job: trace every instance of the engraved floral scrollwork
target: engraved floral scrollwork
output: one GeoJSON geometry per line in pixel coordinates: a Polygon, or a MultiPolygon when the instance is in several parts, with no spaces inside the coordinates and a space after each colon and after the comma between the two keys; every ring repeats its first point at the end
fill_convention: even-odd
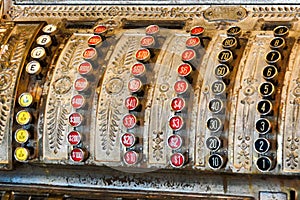
{"type": "Polygon", "coordinates": [[[0,118],[0,144],[2,143],[6,127],[6,123],[8,119],[9,115],[9,111],[10,111],[9,107],[7,105],[9,101],[9,100],[6,95],[1,95],[0,98],[0,115],[1,113],[0,118]]]}
{"type": "Polygon", "coordinates": [[[5,90],[10,86],[12,82],[12,78],[10,74],[6,73],[1,73],[0,76],[0,90],[5,90]]]}
{"type": "Polygon", "coordinates": [[[69,114],[67,109],[63,107],[62,102],[59,100],[51,99],[49,104],[50,108],[47,112],[47,130],[49,142],[49,146],[52,151],[56,154],[57,154],[63,143],[64,137],[65,137],[64,133],[67,125],[66,122],[68,119],[68,114],[69,114]]]}
{"type": "Polygon", "coordinates": [[[154,146],[152,147],[153,149],[153,157],[158,161],[163,158],[163,147],[161,145],[163,142],[164,141],[162,137],[163,136],[163,132],[159,131],[155,131],[152,133],[156,136],[153,138],[154,146]]]}
{"type": "Polygon", "coordinates": [[[65,76],[63,77],[62,77],[56,80],[53,85],[55,93],[58,94],[66,94],[71,89],[72,85],[71,79],[69,77],[65,76]]]}
{"type": "Polygon", "coordinates": [[[300,141],[298,137],[289,137],[287,138],[286,151],[287,149],[286,158],[286,163],[288,167],[292,169],[296,169],[299,164],[299,156],[296,151],[299,149],[300,141]]]}
{"type": "Polygon", "coordinates": [[[74,50],[78,45],[78,43],[77,42],[73,42],[68,49],[64,55],[63,58],[60,63],[61,64],[61,68],[60,66],[62,72],[68,72],[70,67],[74,67],[71,65],[70,66],[71,59],[72,59],[75,52],[74,50]]]}
{"type": "Polygon", "coordinates": [[[122,90],[124,86],[124,81],[119,78],[112,78],[112,79],[108,81],[108,82],[105,86],[106,91],[107,93],[112,95],[115,94],[119,94],[122,90]]]}
{"type": "Polygon", "coordinates": [[[99,129],[100,133],[102,150],[104,150],[106,154],[107,155],[111,155],[110,154],[114,149],[115,144],[117,135],[119,131],[118,122],[122,113],[120,113],[119,108],[120,104],[116,104],[118,105],[108,105],[108,109],[104,109],[99,112],[98,114],[100,123],[99,125],[99,129]]]}

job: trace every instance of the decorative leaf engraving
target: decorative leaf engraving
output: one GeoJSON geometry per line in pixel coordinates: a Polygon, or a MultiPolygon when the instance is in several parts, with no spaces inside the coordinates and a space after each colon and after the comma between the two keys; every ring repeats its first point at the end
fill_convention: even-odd
{"type": "Polygon", "coordinates": [[[286,162],[288,167],[292,169],[296,169],[298,167],[299,163],[299,156],[296,151],[299,149],[299,144],[300,146],[299,140],[300,142],[299,138],[295,137],[289,137],[287,138],[286,151],[287,149],[286,158],[286,162]]]}
{"type": "Polygon", "coordinates": [[[74,42],[72,43],[71,43],[69,48],[68,49],[65,53],[63,57],[63,58],[60,63],[61,64],[61,68],[60,66],[62,72],[68,72],[70,67],[74,67],[70,65],[71,59],[73,58],[75,51],[73,50],[77,47],[78,43],[79,42],[74,42]]]}
{"type": "Polygon", "coordinates": [[[56,154],[59,150],[60,149],[64,139],[64,131],[65,133],[68,117],[68,110],[64,108],[61,101],[55,101],[55,103],[51,105],[51,109],[48,110],[47,121],[47,130],[49,142],[50,149],[56,154]]]}
{"type": "Polygon", "coordinates": [[[0,64],[0,69],[4,70],[10,68],[10,62],[13,51],[14,50],[16,45],[18,44],[17,39],[16,37],[12,36],[6,45],[1,46],[0,64]]]}
{"type": "Polygon", "coordinates": [[[100,123],[99,129],[100,133],[101,141],[101,145],[103,150],[106,151],[106,155],[110,155],[111,151],[112,151],[116,141],[117,134],[119,130],[118,123],[116,122],[120,121],[120,117],[118,117],[122,114],[119,112],[118,107],[114,108],[113,109],[110,105],[109,107],[110,108],[101,110],[98,114],[100,123]]]}
{"type": "Polygon", "coordinates": [[[6,96],[2,95],[1,94],[0,101],[0,115],[1,113],[0,118],[0,144],[2,143],[4,135],[6,128],[6,123],[8,119],[9,115],[9,112],[10,110],[7,104],[8,104],[9,100],[6,96]]]}
{"type": "Polygon", "coordinates": [[[153,134],[157,136],[154,139],[153,137],[154,146],[152,147],[153,149],[153,157],[158,161],[163,158],[163,148],[161,144],[162,144],[164,140],[163,139],[161,136],[163,136],[163,132],[158,131],[154,131],[153,134]]]}

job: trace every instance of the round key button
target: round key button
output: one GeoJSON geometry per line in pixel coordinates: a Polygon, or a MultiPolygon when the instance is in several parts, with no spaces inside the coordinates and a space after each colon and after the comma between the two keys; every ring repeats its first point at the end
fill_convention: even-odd
{"type": "Polygon", "coordinates": [[[259,92],[262,96],[263,97],[270,97],[274,94],[275,90],[275,89],[274,85],[270,82],[265,82],[261,84],[260,84],[259,88],[259,92]]]}
{"type": "Polygon", "coordinates": [[[86,49],[85,49],[82,55],[84,59],[88,60],[92,60],[92,61],[96,60],[97,56],[97,52],[95,48],[91,47],[90,47],[86,49]]]}
{"type": "Polygon", "coordinates": [[[272,109],[272,103],[268,100],[262,99],[264,100],[260,100],[257,104],[257,111],[262,115],[266,115],[271,113],[272,109]]]}
{"type": "Polygon", "coordinates": [[[88,75],[92,70],[92,66],[90,62],[84,61],[86,62],[82,62],[77,68],[77,72],[82,75],[88,75]]]}
{"type": "Polygon", "coordinates": [[[24,92],[26,93],[23,93],[19,96],[18,101],[19,105],[22,107],[30,107],[28,106],[32,105],[33,101],[33,97],[30,93],[24,92]]]}
{"type": "Polygon", "coordinates": [[[15,150],[14,155],[15,159],[20,162],[24,162],[27,161],[30,155],[30,153],[28,149],[24,147],[17,147],[15,150]]]}
{"type": "Polygon", "coordinates": [[[38,45],[43,46],[47,48],[51,46],[52,42],[52,40],[50,36],[48,35],[42,35],[38,37],[36,41],[38,45]]]}
{"type": "Polygon", "coordinates": [[[206,124],[209,131],[210,130],[212,132],[217,132],[221,130],[222,128],[222,124],[221,120],[217,117],[212,117],[208,119],[206,124]]]}
{"type": "Polygon", "coordinates": [[[32,49],[31,53],[31,57],[38,60],[43,60],[46,56],[46,52],[44,48],[42,47],[34,47],[36,48],[32,49]]]}
{"type": "Polygon", "coordinates": [[[184,123],[182,117],[180,116],[174,115],[176,116],[172,116],[169,120],[169,126],[173,131],[177,131],[181,129],[183,127],[184,123]]]}
{"type": "Polygon", "coordinates": [[[155,46],[155,41],[154,37],[150,36],[145,36],[141,38],[140,43],[141,47],[147,48],[151,48],[155,46]]]}
{"type": "Polygon", "coordinates": [[[286,26],[279,26],[277,27],[273,30],[275,38],[276,37],[286,37],[289,33],[289,28],[286,26]]]}
{"type": "Polygon", "coordinates": [[[196,58],[196,52],[194,50],[190,49],[186,49],[182,54],[182,61],[185,62],[190,62],[196,58]]]}
{"type": "Polygon", "coordinates": [[[67,141],[68,139],[69,144],[74,145],[78,145],[81,141],[81,134],[77,131],[72,131],[70,132],[69,132],[67,136],[67,141]]]}
{"type": "Polygon", "coordinates": [[[177,94],[181,94],[185,93],[188,89],[188,83],[184,80],[180,80],[176,82],[175,82],[174,86],[174,90],[177,94]]]}
{"type": "Polygon", "coordinates": [[[27,111],[26,110],[22,110],[18,112],[16,116],[16,120],[18,124],[22,125],[26,125],[30,123],[32,119],[32,118],[31,114],[27,111]]]}
{"type": "Polygon", "coordinates": [[[256,152],[260,154],[268,152],[270,148],[270,143],[267,139],[263,138],[257,138],[254,143],[254,148],[256,152]]]}
{"type": "Polygon", "coordinates": [[[223,103],[221,99],[211,99],[208,104],[208,106],[209,110],[213,113],[218,113],[222,111],[223,107],[223,103]]]}
{"type": "Polygon", "coordinates": [[[125,101],[125,107],[129,110],[131,111],[136,109],[138,107],[139,103],[139,101],[137,97],[133,96],[130,96],[126,98],[125,101]]]}
{"type": "Polygon", "coordinates": [[[221,142],[219,138],[215,136],[211,136],[207,138],[206,141],[206,147],[211,151],[217,151],[221,146],[221,142]]]}
{"type": "Polygon", "coordinates": [[[221,64],[219,65],[215,68],[214,73],[217,78],[224,78],[229,75],[230,71],[229,67],[225,64],[221,64]]]}
{"type": "Polygon", "coordinates": [[[285,39],[284,39],[280,37],[275,37],[277,38],[272,39],[270,43],[270,48],[275,50],[278,49],[283,49],[285,46],[285,39]]]}
{"type": "Polygon", "coordinates": [[[71,151],[70,156],[72,161],[73,160],[75,162],[83,162],[87,157],[87,152],[84,150],[80,148],[75,148],[71,151]]]}
{"type": "Polygon", "coordinates": [[[94,34],[98,35],[102,35],[106,34],[108,30],[106,26],[102,25],[99,25],[95,27],[94,30],[94,34]]]}
{"type": "Polygon", "coordinates": [[[123,122],[124,127],[128,128],[126,129],[131,129],[135,127],[137,123],[137,119],[136,119],[135,115],[131,114],[126,114],[123,118],[122,122],[123,122]]]}
{"type": "Polygon", "coordinates": [[[192,71],[192,69],[191,65],[187,64],[188,63],[184,63],[180,65],[177,69],[178,75],[184,77],[186,77],[190,75],[192,71]]]}
{"type": "Polygon", "coordinates": [[[34,60],[34,61],[29,62],[26,66],[26,72],[31,75],[38,74],[40,73],[42,69],[40,64],[39,62],[34,60]]]}
{"type": "Polygon", "coordinates": [[[226,89],[226,86],[224,82],[222,81],[216,81],[212,83],[211,88],[212,93],[216,94],[214,95],[219,95],[224,93],[226,89]]]}
{"type": "Polygon", "coordinates": [[[133,165],[137,163],[139,158],[139,154],[137,152],[133,151],[127,151],[124,155],[124,160],[125,164],[129,165],[133,165]]]}
{"type": "Polygon", "coordinates": [[[73,108],[78,109],[83,107],[85,103],[85,99],[82,95],[78,94],[79,95],[74,95],[71,99],[71,104],[73,108]]]}
{"type": "Polygon", "coordinates": [[[87,89],[89,84],[86,78],[81,78],[83,77],[76,79],[74,83],[74,87],[76,91],[83,91],[87,89]]]}
{"type": "Polygon", "coordinates": [[[157,35],[158,34],[160,29],[158,25],[148,25],[150,26],[146,27],[145,32],[147,35],[157,35]]]}
{"type": "Polygon", "coordinates": [[[134,145],[136,142],[136,136],[135,138],[134,134],[130,133],[126,133],[122,135],[121,138],[121,142],[126,148],[130,148],[130,147],[134,146],[134,145]]]}
{"type": "Polygon", "coordinates": [[[204,33],[205,29],[205,28],[200,26],[196,26],[190,29],[192,30],[190,32],[191,36],[200,36],[204,33]]]}
{"type": "Polygon", "coordinates": [[[69,118],[69,123],[72,127],[76,127],[80,126],[83,120],[83,118],[81,114],[76,112],[75,112],[71,114],[70,113],[68,120],[69,118]]]}
{"type": "Polygon", "coordinates": [[[149,60],[151,56],[150,51],[148,49],[144,48],[140,49],[135,53],[136,60],[141,62],[145,62],[149,61],[149,60]]]}
{"type": "Polygon", "coordinates": [[[133,78],[129,80],[128,85],[128,89],[131,93],[135,93],[141,91],[142,87],[142,83],[140,79],[136,78],[133,78]]]}
{"type": "Polygon", "coordinates": [[[22,144],[26,143],[29,139],[30,135],[29,131],[25,129],[18,129],[17,131],[16,129],[15,135],[15,139],[18,143],[22,144]]]}
{"type": "Polygon", "coordinates": [[[271,124],[269,120],[264,118],[262,118],[256,121],[256,123],[255,128],[256,126],[256,131],[261,134],[265,134],[269,132],[271,129],[271,124]]]}
{"type": "Polygon", "coordinates": [[[272,166],[272,162],[270,158],[265,156],[262,156],[258,158],[256,162],[256,165],[259,170],[263,172],[265,172],[271,170],[272,166]]]}
{"type": "Polygon", "coordinates": [[[179,153],[174,153],[171,157],[170,159],[170,163],[172,167],[177,168],[178,168],[182,167],[185,163],[185,158],[183,154],[179,153]]]}
{"type": "Polygon", "coordinates": [[[233,59],[233,53],[229,50],[225,49],[227,50],[222,50],[222,51],[218,53],[217,57],[219,62],[222,63],[231,63],[233,59]]]}
{"type": "Polygon", "coordinates": [[[171,102],[171,109],[176,112],[179,112],[183,110],[185,106],[185,100],[183,98],[179,97],[176,97],[172,99],[171,102]]]}
{"type": "Polygon", "coordinates": [[[102,42],[102,38],[98,35],[95,35],[91,36],[88,40],[88,45],[92,47],[99,47],[102,42]]]}
{"type": "Polygon", "coordinates": [[[224,160],[222,156],[218,154],[213,154],[209,156],[208,163],[210,168],[214,170],[216,170],[222,168],[222,167],[224,164],[224,160]]]}
{"type": "Polygon", "coordinates": [[[186,47],[188,48],[192,48],[192,49],[200,46],[201,42],[199,38],[200,37],[191,37],[187,39],[186,42],[186,47]]]}
{"type": "Polygon", "coordinates": [[[274,64],[281,60],[281,56],[280,52],[276,50],[273,50],[269,52],[265,55],[265,59],[268,64],[274,64]]]}
{"type": "Polygon", "coordinates": [[[43,32],[50,35],[54,35],[58,30],[56,25],[51,24],[47,24],[49,25],[44,26],[42,30],[43,32]]]}
{"type": "Polygon", "coordinates": [[[227,31],[227,34],[228,36],[237,37],[241,35],[242,31],[242,29],[241,28],[237,26],[232,26],[234,27],[230,27],[227,31]]]}
{"type": "Polygon", "coordinates": [[[238,43],[237,44],[237,39],[234,37],[228,37],[224,39],[222,43],[222,47],[225,49],[229,49],[232,50],[236,48],[238,43]]]}
{"type": "Polygon", "coordinates": [[[264,68],[262,73],[264,78],[264,79],[268,80],[272,80],[276,78],[278,74],[278,72],[277,68],[273,65],[269,65],[265,67],[264,68]]]}
{"type": "Polygon", "coordinates": [[[131,74],[135,76],[143,76],[145,74],[146,70],[146,68],[144,64],[142,63],[138,63],[134,64],[131,68],[131,74]]]}
{"type": "Polygon", "coordinates": [[[173,150],[175,150],[179,149],[182,145],[182,138],[178,135],[176,134],[172,134],[174,135],[169,136],[167,141],[168,143],[168,147],[172,149],[173,150]]]}

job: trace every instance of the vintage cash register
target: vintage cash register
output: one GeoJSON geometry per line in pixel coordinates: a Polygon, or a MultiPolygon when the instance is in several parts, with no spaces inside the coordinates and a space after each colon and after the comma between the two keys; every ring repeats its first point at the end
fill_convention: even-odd
{"type": "Polygon", "coordinates": [[[297,0],[283,2],[279,0],[268,1],[208,0],[203,1],[169,0],[152,1],[144,0],[97,0],[91,1],[73,0],[1,0],[0,49],[0,192],[1,200],[63,200],[102,199],[109,200],[168,199],[300,200],[300,8],[297,0]]]}

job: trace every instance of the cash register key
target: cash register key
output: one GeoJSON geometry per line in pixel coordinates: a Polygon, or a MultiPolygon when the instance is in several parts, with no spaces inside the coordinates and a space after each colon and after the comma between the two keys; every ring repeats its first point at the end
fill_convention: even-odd
{"type": "Polygon", "coordinates": [[[186,47],[188,48],[195,49],[199,47],[201,43],[200,38],[198,37],[192,36],[194,37],[189,37],[186,41],[186,47]]]}
{"type": "Polygon", "coordinates": [[[217,66],[216,67],[214,71],[215,76],[218,78],[222,78],[222,79],[227,77],[230,73],[230,71],[229,67],[225,64],[220,64],[217,66]]]}
{"type": "Polygon", "coordinates": [[[204,34],[205,28],[200,26],[194,26],[196,27],[192,27],[190,32],[191,36],[197,36],[198,37],[202,36],[203,32],[204,34]]]}
{"type": "Polygon", "coordinates": [[[17,147],[15,150],[14,155],[15,159],[20,162],[26,162],[28,159],[30,155],[30,151],[27,148],[23,147],[17,147]]]}
{"type": "Polygon", "coordinates": [[[274,85],[270,82],[265,82],[260,84],[258,90],[259,88],[259,93],[260,93],[262,97],[267,98],[272,98],[275,92],[275,88],[274,85]]]}
{"type": "Polygon", "coordinates": [[[30,93],[26,92],[24,93],[23,93],[19,96],[18,101],[19,105],[22,107],[30,107],[28,106],[32,105],[33,101],[33,97],[30,93]]]}
{"type": "Polygon", "coordinates": [[[81,142],[81,138],[82,138],[80,133],[77,131],[72,131],[68,133],[67,138],[69,144],[72,145],[77,145],[81,142]]]}
{"type": "Polygon", "coordinates": [[[221,146],[221,142],[219,138],[215,136],[211,136],[207,138],[206,141],[206,147],[211,151],[217,151],[221,146]]]}
{"type": "Polygon", "coordinates": [[[77,112],[73,112],[75,113],[70,114],[68,118],[69,120],[69,124],[73,127],[77,127],[81,125],[83,121],[83,118],[81,114],[77,112]]]}
{"type": "Polygon", "coordinates": [[[46,48],[49,48],[51,46],[52,42],[52,40],[50,36],[48,35],[42,35],[38,37],[36,41],[37,44],[46,48]]]}
{"type": "Polygon", "coordinates": [[[182,111],[185,107],[185,100],[183,98],[179,97],[174,97],[171,101],[170,105],[172,110],[176,112],[178,112],[182,111]]]}
{"type": "Polygon", "coordinates": [[[223,156],[222,156],[218,154],[213,154],[209,156],[208,160],[208,164],[211,169],[216,170],[221,169],[223,166],[225,162],[224,163],[224,159],[223,156]]]}
{"type": "Polygon", "coordinates": [[[259,171],[264,172],[270,171],[273,165],[272,161],[269,157],[265,156],[262,156],[258,158],[256,162],[256,167],[257,167],[259,171]]]}
{"type": "Polygon", "coordinates": [[[106,26],[102,25],[99,25],[94,28],[94,33],[95,35],[99,35],[103,36],[107,33],[108,29],[106,26]]]}
{"type": "Polygon", "coordinates": [[[80,92],[86,90],[88,88],[89,84],[86,78],[81,77],[77,79],[76,79],[74,83],[74,86],[75,90],[80,92]]]}
{"type": "Polygon", "coordinates": [[[177,72],[179,76],[184,77],[188,77],[191,73],[193,69],[192,69],[191,65],[187,63],[182,63],[184,64],[179,65],[177,69],[177,72]]]}
{"type": "Polygon", "coordinates": [[[237,47],[238,43],[236,38],[234,37],[228,37],[224,39],[222,43],[222,47],[225,49],[233,50],[237,47]]]}
{"type": "Polygon", "coordinates": [[[286,43],[285,45],[285,39],[281,37],[277,37],[273,39],[272,39],[270,43],[270,48],[274,50],[281,50],[285,47],[286,43]]]}
{"type": "Polygon", "coordinates": [[[97,52],[95,48],[91,47],[90,47],[86,49],[85,49],[82,55],[85,60],[90,61],[88,60],[92,61],[95,61],[97,58],[97,52]]]}
{"type": "Polygon", "coordinates": [[[265,118],[261,118],[257,120],[256,123],[255,128],[256,126],[256,131],[260,134],[266,134],[270,132],[271,128],[271,124],[269,120],[265,118]]]}
{"type": "Polygon", "coordinates": [[[214,82],[213,82],[211,86],[211,90],[213,94],[218,95],[224,94],[224,93],[226,89],[226,84],[222,81],[216,81],[214,82]]]}
{"type": "Polygon", "coordinates": [[[136,142],[136,138],[134,134],[132,133],[126,133],[122,135],[121,138],[121,142],[124,147],[129,148],[134,146],[136,142]]]}
{"type": "Polygon", "coordinates": [[[269,100],[263,99],[264,100],[260,100],[257,104],[257,107],[256,108],[258,112],[262,115],[267,115],[271,113],[272,109],[272,104],[269,100]]]}
{"type": "Polygon", "coordinates": [[[26,66],[26,72],[31,75],[36,75],[40,74],[42,70],[41,65],[38,61],[32,60],[34,61],[29,62],[26,66]]]}
{"type": "Polygon", "coordinates": [[[149,50],[145,48],[141,48],[143,49],[139,49],[135,54],[136,60],[144,63],[148,62],[151,56],[151,54],[149,50]]]}
{"type": "Polygon", "coordinates": [[[75,162],[82,162],[87,159],[88,155],[87,151],[83,149],[79,148],[75,148],[71,151],[70,156],[71,160],[73,160],[75,162]]]}
{"type": "Polygon", "coordinates": [[[234,27],[230,27],[227,31],[227,35],[230,36],[235,37],[239,37],[241,35],[242,31],[242,29],[241,28],[237,26],[232,26],[234,27]]]}
{"type": "Polygon", "coordinates": [[[173,131],[177,131],[179,130],[183,127],[184,123],[183,118],[181,116],[175,115],[176,116],[172,116],[169,120],[169,126],[173,131]]]}
{"type": "Polygon", "coordinates": [[[176,134],[172,134],[172,135],[168,137],[167,143],[169,148],[173,150],[177,150],[177,149],[181,148],[183,142],[181,137],[179,136],[181,135],[176,134]]]}
{"type": "Polygon", "coordinates": [[[222,122],[218,117],[212,117],[208,119],[206,123],[206,126],[209,131],[213,132],[217,132],[221,130],[222,130],[223,127],[222,122]]]}
{"type": "Polygon", "coordinates": [[[158,25],[148,25],[150,26],[146,27],[145,32],[148,36],[149,35],[155,36],[159,33],[160,29],[158,25]]]}
{"type": "Polygon", "coordinates": [[[133,78],[129,80],[128,85],[128,90],[132,93],[136,93],[141,91],[142,89],[143,84],[142,83],[140,79],[136,78],[133,78]]]}
{"type": "Polygon", "coordinates": [[[140,43],[141,47],[146,48],[153,48],[155,45],[155,41],[154,37],[150,36],[145,36],[141,38],[140,43]]]}
{"type": "Polygon", "coordinates": [[[122,121],[125,128],[130,129],[134,128],[137,124],[137,119],[135,115],[131,114],[127,114],[123,117],[122,121]]]}
{"type": "Polygon", "coordinates": [[[215,98],[216,99],[211,99],[208,104],[208,109],[213,113],[220,113],[223,109],[223,103],[221,99],[215,98]]]}
{"type": "Polygon", "coordinates": [[[71,99],[71,104],[73,108],[78,109],[82,108],[85,104],[85,99],[82,95],[78,94],[76,95],[74,95],[71,99]]]}
{"type": "Polygon", "coordinates": [[[196,58],[196,52],[194,50],[190,49],[186,49],[182,54],[181,58],[183,62],[186,62],[190,64],[194,67],[195,67],[195,63],[194,62],[196,58]]]}
{"type": "Polygon", "coordinates": [[[226,49],[218,53],[217,57],[219,62],[222,63],[228,64],[232,62],[233,60],[233,54],[230,50],[226,49]]]}
{"type": "Polygon", "coordinates": [[[136,109],[139,105],[139,101],[137,97],[135,96],[130,96],[126,98],[125,101],[125,107],[130,111],[132,111],[136,109]]]}
{"type": "Polygon", "coordinates": [[[263,78],[267,80],[275,80],[278,75],[278,71],[276,67],[273,65],[269,65],[265,67],[264,68],[262,72],[263,78]]]}
{"type": "Polygon", "coordinates": [[[22,125],[26,125],[30,123],[32,119],[32,118],[31,114],[27,111],[26,110],[22,110],[18,112],[16,116],[16,120],[18,124],[22,125]]]}
{"type": "Polygon", "coordinates": [[[42,30],[45,34],[51,35],[51,36],[56,34],[58,30],[56,25],[51,24],[47,24],[49,25],[44,26],[42,30]]]}
{"type": "Polygon", "coordinates": [[[92,69],[92,64],[90,62],[84,61],[86,62],[82,62],[77,68],[77,72],[82,75],[89,75],[91,72],[93,68],[92,69]]]}
{"type": "Polygon", "coordinates": [[[275,64],[280,61],[282,57],[281,58],[281,53],[279,51],[275,50],[273,50],[269,51],[268,53],[266,53],[265,57],[265,61],[269,64],[275,64]]]}
{"type": "Polygon", "coordinates": [[[19,142],[17,143],[22,144],[26,143],[29,139],[30,138],[30,134],[28,130],[24,129],[21,128],[21,129],[16,130],[15,134],[15,138],[16,142],[19,142]]]}
{"type": "Polygon", "coordinates": [[[189,87],[187,81],[183,80],[179,80],[175,82],[174,87],[174,91],[178,94],[182,94],[186,93],[189,87]]]}
{"type": "Polygon", "coordinates": [[[102,38],[98,35],[95,35],[91,36],[88,40],[88,44],[90,47],[94,47],[96,48],[100,46],[102,42],[102,38]]]}
{"type": "Polygon", "coordinates": [[[131,68],[131,74],[135,76],[143,76],[146,72],[146,68],[144,64],[142,63],[135,63],[131,68]]]}
{"type": "Polygon", "coordinates": [[[129,165],[133,165],[137,163],[139,159],[139,154],[135,151],[127,151],[124,155],[123,159],[125,164],[129,165]]]}
{"type": "Polygon", "coordinates": [[[256,152],[260,154],[262,154],[268,152],[270,148],[270,142],[265,138],[257,138],[254,143],[253,145],[256,152]]]}
{"type": "Polygon", "coordinates": [[[42,60],[46,58],[46,51],[44,47],[34,47],[36,48],[32,49],[31,54],[31,56],[33,59],[42,60]]]}
{"type": "Polygon", "coordinates": [[[175,168],[180,168],[184,166],[182,165],[184,165],[186,161],[185,156],[181,153],[174,153],[170,158],[170,162],[171,166],[175,168]]]}
{"type": "Polygon", "coordinates": [[[274,28],[273,32],[275,37],[287,37],[289,33],[289,28],[286,26],[279,26],[275,28],[274,28]]]}

